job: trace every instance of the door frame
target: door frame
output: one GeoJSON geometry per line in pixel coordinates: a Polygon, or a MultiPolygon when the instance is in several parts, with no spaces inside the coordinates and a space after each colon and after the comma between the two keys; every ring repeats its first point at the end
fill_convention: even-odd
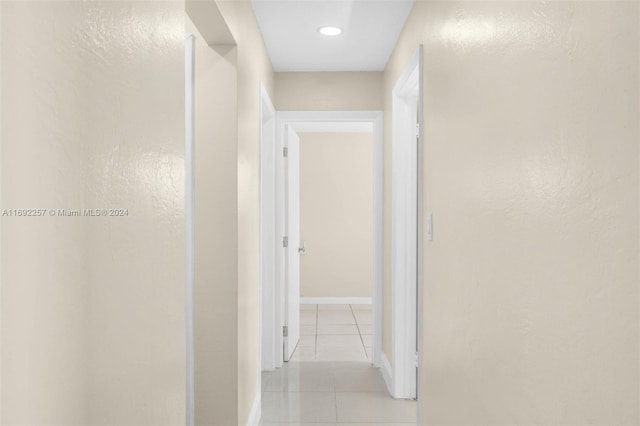
{"type": "Polygon", "coordinates": [[[383,236],[383,111],[276,111],[276,150],[275,161],[276,165],[275,210],[276,219],[275,228],[276,241],[275,254],[275,288],[273,300],[276,326],[274,332],[268,334],[273,337],[276,354],[274,368],[283,367],[283,339],[281,331],[284,324],[284,251],[279,243],[284,233],[284,161],[282,153],[284,145],[285,128],[288,123],[298,132],[308,132],[312,131],[325,132],[348,131],[371,132],[373,136],[373,153],[372,157],[373,177],[373,251],[373,296],[372,300],[373,320],[373,366],[381,367],[382,347],[382,319],[384,247],[383,236]]]}
{"type": "Polygon", "coordinates": [[[277,336],[275,301],[277,294],[277,261],[275,257],[277,253],[276,222],[276,112],[265,86],[261,81],[260,86],[260,142],[259,153],[260,157],[259,211],[259,243],[260,247],[259,262],[259,327],[259,370],[265,370],[270,371],[275,369],[278,352],[276,348],[277,336]]]}
{"type": "Polygon", "coordinates": [[[392,271],[392,330],[393,334],[392,381],[390,392],[394,398],[416,399],[418,395],[418,384],[421,325],[422,261],[423,197],[422,193],[423,159],[422,123],[423,93],[422,87],[423,59],[421,44],[408,62],[394,87],[392,94],[393,135],[392,152],[392,271]],[[415,187],[404,193],[407,183],[415,180],[415,187]],[[415,195],[411,194],[415,189],[415,195]]]}

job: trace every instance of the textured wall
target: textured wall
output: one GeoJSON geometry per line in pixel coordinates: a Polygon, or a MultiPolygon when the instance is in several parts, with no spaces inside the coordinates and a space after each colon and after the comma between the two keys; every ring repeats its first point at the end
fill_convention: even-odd
{"type": "Polygon", "coordinates": [[[184,4],[180,2],[155,3],[147,2],[116,3],[106,2],[88,7],[84,21],[90,43],[90,60],[82,72],[91,79],[86,96],[91,103],[86,114],[92,137],[87,148],[90,185],[85,194],[87,205],[129,208],[129,216],[125,218],[109,218],[91,221],[86,235],[89,251],[87,297],[89,356],[89,404],[91,424],[177,424],[183,421],[185,412],[184,297],[184,27],[184,4]]]}
{"type": "MultiPolygon", "coordinates": [[[[217,1],[222,14],[237,43],[237,68],[238,72],[237,91],[238,130],[237,141],[237,180],[238,268],[237,297],[238,311],[237,315],[238,335],[237,353],[238,357],[238,424],[246,424],[253,403],[259,391],[258,378],[260,374],[259,355],[260,351],[259,340],[259,164],[259,85],[261,81],[273,98],[273,70],[249,0],[217,1]]],[[[222,329],[227,329],[228,324],[221,324],[222,329]]]]}
{"type": "Polygon", "coordinates": [[[52,217],[21,219],[3,218],[2,323],[2,424],[181,424],[184,420],[184,235],[183,200],[184,86],[184,5],[180,2],[2,2],[2,208],[128,208],[128,217],[52,217]]]}
{"type": "Polygon", "coordinates": [[[276,109],[284,111],[308,110],[313,111],[383,110],[383,72],[281,72],[275,74],[275,85],[276,89],[274,102],[276,109]]]}
{"type": "MultiPolygon", "coordinates": [[[[391,88],[418,43],[424,43],[425,59],[424,125],[425,207],[434,213],[434,242],[425,242],[421,406],[423,424],[639,424],[638,224],[639,10],[638,2],[417,2],[385,71],[386,119],[390,125],[391,88]]],[[[387,154],[391,142],[387,131],[387,154]]]]}
{"type": "Polygon", "coordinates": [[[229,303],[237,298],[237,254],[236,248],[237,230],[237,114],[236,108],[237,94],[236,46],[209,47],[190,19],[187,19],[187,31],[196,37],[195,62],[195,274],[194,301],[195,421],[197,425],[232,424],[237,423],[237,393],[229,391],[237,387],[237,303],[229,303]]]}
{"type": "MultiPolygon", "coordinates": [[[[87,423],[86,396],[86,380],[87,356],[85,336],[88,330],[86,322],[86,220],[82,218],[45,217],[2,217],[3,234],[2,245],[2,424],[83,424],[87,423]]],[[[69,4],[57,8],[51,4],[2,2],[2,157],[2,209],[21,208],[70,208],[83,205],[86,152],[82,142],[89,130],[81,119],[89,101],[83,97],[87,81],[82,75],[83,59],[76,50],[65,46],[79,38],[69,23],[83,15],[83,9],[69,4]]]]}
{"type": "Polygon", "coordinates": [[[301,237],[305,242],[306,252],[300,259],[300,297],[372,297],[372,212],[373,206],[372,133],[300,133],[300,215],[301,237]]]}

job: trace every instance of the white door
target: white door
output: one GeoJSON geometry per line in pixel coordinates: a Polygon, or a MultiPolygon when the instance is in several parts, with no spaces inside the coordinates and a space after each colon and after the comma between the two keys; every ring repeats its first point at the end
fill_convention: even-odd
{"type": "Polygon", "coordinates": [[[285,224],[287,243],[285,250],[286,267],[285,292],[285,308],[284,361],[289,361],[298,343],[300,335],[300,320],[299,316],[300,296],[300,260],[299,256],[300,234],[300,198],[299,175],[299,137],[288,124],[285,133],[287,155],[285,159],[285,224]]]}

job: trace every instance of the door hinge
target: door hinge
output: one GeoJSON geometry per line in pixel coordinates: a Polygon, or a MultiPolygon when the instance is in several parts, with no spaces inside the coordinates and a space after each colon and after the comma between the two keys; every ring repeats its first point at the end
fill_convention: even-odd
{"type": "Polygon", "coordinates": [[[414,355],[414,365],[416,368],[419,367],[419,356],[418,352],[415,352],[414,355]]]}
{"type": "Polygon", "coordinates": [[[285,236],[283,238],[283,247],[288,247],[288,238],[289,237],[285,236]]]}
{"type": "Polygon", "coordinates": [[[283,147],[283,157],[288,157],[288,147],[283,147]]]}
{"type": "Polygon", "coordinates": [[[415,130],[416,134],[416,138],[420,139],[420,124],[418,123],[416,123],[416,127],[415,130]]]}
{"type": "Polygon", "coordinates": [[[288,337],[288,326],[283,326],[283,337],[288,337]]]}

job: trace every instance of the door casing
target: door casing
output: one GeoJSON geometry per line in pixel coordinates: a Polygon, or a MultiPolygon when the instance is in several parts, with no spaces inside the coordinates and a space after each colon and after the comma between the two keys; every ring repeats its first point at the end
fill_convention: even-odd
{"type": "Polygon", "coordinates": [[[395,84],[392,95],[393,136],[392,151],[392,285],[392,310],[393,350],[390,392],[394,398],[416,399],[418,395],[419,355],[421,328],[422,260],[422,238],[423,220],[422,179],[423,173],[422,110],[423,100],[422,89],[423,61],[422,46],[419,46],[395,84]]]}
{"type": "MultiPolygon", "coordinates": [[[[383,253],[383,111],[276,111],[276,152],[275,161],[276,165],[275,188],[275,228],[276,242],[280,242],[285,233],[285,198],[284,187],[285,183],[283,149],[284,145],[286,126],[291,125],[295,131],[312,131],[323,132],[340,130],[345,131],[373,132],[373,230],[373,366],[381,366],[382,341],[383,253]]],[[[285,272],[284,251],[281,244],[276,244],[274,257],[275,267],[275,284],[273,303],[273,311],[275,315],[275,332],[267,334],[274,337],[275,359],[273,368],[283,367],[283,339],[281,330],[284,324],[285,294],[284,280],[285,272]]],[[[270,309],[264,305],[262,309],[270,309]]]]}
{"type": "Polygon", "coordinates": [[[275,347],[277,339],[276,334],[276,323],[275,300],[277,293],[278,272],[276,267],[277,263],[275,256],[277,254],[276,211],[276,111],[265,87],[261,82],[260,87],[260,206],[260,245],[259,268],[259,293],[260,303],[259,326],[260,370],[270,371],[275,369],[278,352],[275,347]]]}

